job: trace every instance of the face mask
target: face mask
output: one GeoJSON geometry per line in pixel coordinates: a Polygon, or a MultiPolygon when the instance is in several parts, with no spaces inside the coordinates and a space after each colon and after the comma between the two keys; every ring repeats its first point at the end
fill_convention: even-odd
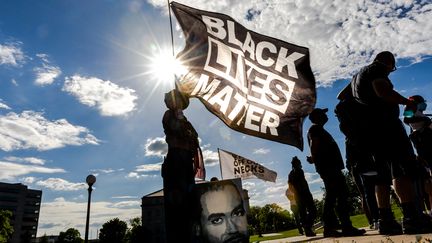
{"type": "Polygon", "coordinates": [[[420,111],[425,111],[427,106],[428,105],[424,102],[423,102],[421,104],[420,102],[417,106],[417,109],[420,111]]]}

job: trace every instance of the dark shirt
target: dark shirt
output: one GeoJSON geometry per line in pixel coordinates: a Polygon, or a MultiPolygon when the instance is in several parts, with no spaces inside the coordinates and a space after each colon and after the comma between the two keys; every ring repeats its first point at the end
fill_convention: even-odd
{"type": "Polygon", "coordinates": [[[375,62],[371,64],[362,68],[353,80],[352,84],[353,95],[359,102],[368,106],[368,110],[369,114],[364,114],[374,118],[393,119],[399,119],[399,108],[398,104],[392,104],[385,101],[376,94],[373,85],[373,81],[378,79],[382,79],[387,81],[390,86],[393,87],[393,85],[388,77],[388,73],[385,69],[385,65],[375,62]]]}
{"type": "Polygon", "coordinates": [[[189,121],[185,117],[181,118],[178,118],[173,110],[167,110],[164,115],[162,123],[163,123],[164,132],[166,136],[166,141],[170,150],[172,148],[176,148],[183,149],[193,151],[195,152],[198,147],[198,135],[197,133],[189,121]]]}
{"type": "Polygon", "coordinates": [[[307,135],[309,144],[310,147],[311,142],[315,140],[319,140],[319,147],[317,147],[315,153],[312,155],[316,170],[320,175],[330,175],[339,172],[344,169],[344,165],[342,157],[338,146],[331,135],[324,129],[322,125],[313,124],[310,128],[307,135]]]}

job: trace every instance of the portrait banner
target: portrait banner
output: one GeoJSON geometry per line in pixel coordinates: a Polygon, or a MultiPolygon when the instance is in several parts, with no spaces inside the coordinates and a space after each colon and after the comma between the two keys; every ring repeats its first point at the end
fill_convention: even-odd
{"type": "Polygon", "coordinates": [[[256,178],[261,179],[266,181],[275,182],[277,177],[277,173],[265,167],[258,163],[238,155],[224,150],[218,149],[221,171],[222,179],[243,178],[241,179],[256,178]]]}
{"type": "Polygon", "coordinates": [[[231,180],[221,180],[203,183],[197,183],[194,187],[194,193],[197,206],[200,210],[196,210],[195,221],[201,227],[195,227],[200,230],[195,234],[200,238],[198,242],[224,243],[229,242],[249,243],[247,215],[248,210],[248,196],[242,188],[241,179],[233,179],[231,180]]]}
{"type": "Polygon", "coordinates": [[[195,9],[172,1],[171,7],[183,31],[186,43],[184,49],[177,55],[177,59],[186,67],[187,71],[177,82],[177,88],[188,97],[197,97],[209,111],[221,119],[226,125],[235,130],[246,134],[294,146],[303,151],[302,127],[304,118],[313,110],[316,100],[315,80],[310,65],[309,49],[251,31],[243,26],[227,15],[195,9]]]}

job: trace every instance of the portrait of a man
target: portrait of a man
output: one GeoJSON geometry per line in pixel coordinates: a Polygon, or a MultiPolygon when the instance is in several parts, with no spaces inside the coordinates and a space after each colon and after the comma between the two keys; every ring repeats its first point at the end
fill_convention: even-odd
{"type": "Polygon", "coordinates": [[[241,191],[241,183],[239,178],[234,180],[229,180],[215,181],[207,183],[201,183],[196,185],[196,192],[199,209],[196,216],[199,226],[199,233],[203,241],[209,243],[216,243],[249,242],[249,238],[247,230],[247,217],[241,191]]]}

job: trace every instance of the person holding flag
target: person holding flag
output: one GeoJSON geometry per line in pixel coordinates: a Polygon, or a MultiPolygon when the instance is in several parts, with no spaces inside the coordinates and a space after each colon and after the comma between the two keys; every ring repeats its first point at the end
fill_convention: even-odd
{"type": "Polygon", "coordinates": [[[191,123],[187,120],[182,111],[189,105],[189,100],[175,89],[165,94],[165,103],[168,109],[165,113],[162,121],[168,147],[168,153],[162,165],[162,173],[164,189],[164,203],[166,223],[167,239],[167,243],[176,242],[191,242],[192,232],[192,189],[195,182],[194,178],[197,173],[203,180],[205,176],[203,164],[198,161],[202,158],[199,146],[198,135],[191,123]],[[183,223],[177,223],[180,218],[183,223]],[[197,165],[202,167],[197,169],[197,165]]]}

